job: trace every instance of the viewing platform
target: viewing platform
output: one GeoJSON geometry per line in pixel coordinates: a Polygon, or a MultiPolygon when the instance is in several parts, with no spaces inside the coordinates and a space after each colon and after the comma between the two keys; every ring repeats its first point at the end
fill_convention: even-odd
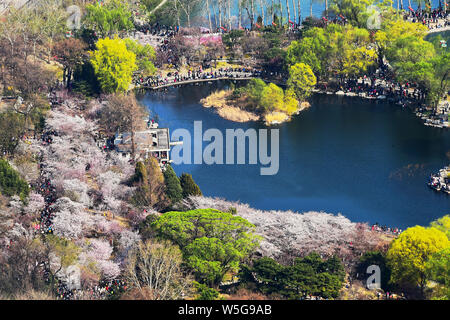
{"type": "MultiPolygon", "coordinates": [[[[170,157],[170,150],[172,146],[182,144],[182,141],[171,142],[169,128],[159,128],[157,123],[152,120],[142,120],[147,122],[147,129],[142,131],[135,132],[134,137],[135,152],[137,161],[147,159],[154,156],[162,167],[171,162],[170,157]]],[[[130,132],[118,133],[115,136],[114,143],[115,149],[123,156],[131,159],[132,151],[132,136],[130,132]]]]}

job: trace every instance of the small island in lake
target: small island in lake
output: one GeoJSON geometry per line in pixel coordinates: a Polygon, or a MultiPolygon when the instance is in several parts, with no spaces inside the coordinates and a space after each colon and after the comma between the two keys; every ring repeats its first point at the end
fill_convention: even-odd
{"type": "Polygon", "coordinates": [[[288,81],[288,88],[284,90],[278,86],[272,83],[266,84],[262,79],[253,79],[244,87],[217,91],[200,101],[204,107],[213,107],[217,109],[217,113],[222,117],[228,120],[238,122],[244,122],[262,120],[268,125],[278,124],[290,120],[293,114],[297,114],[310,106],[309,102],[304,100],[310,93],[310,87],[306,88],[302,85],[301,89],[295,82],[295,78],[291,76],[288,81]]]}

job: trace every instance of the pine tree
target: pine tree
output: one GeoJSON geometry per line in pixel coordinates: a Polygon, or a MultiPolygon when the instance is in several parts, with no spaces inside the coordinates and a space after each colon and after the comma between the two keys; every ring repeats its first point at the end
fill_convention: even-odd
{"type": "Polygon", "coordinates": [[[22,201],[28,196],[29,192],[29,187],[27,182],[21,178],[18,172],[9,164],[7,160],[3,159],[0,159],[0,194],[8,196],[19,195],[22,201]]]}
{"type": "Polygon", "coordinates": [[[191,196],[191,195],[196,196],[202,196],[202,193],[199,187],[194,181],[191,174],[183,173],[180,178],[180,181],[183,192],[182,194],[184,198],[191,196]]]}
{"type": "Polygon", "coordinates": [[[159,209],[167,207],[167,200],[165,192],[164,176],[163,175],[156,159],[154,157],[147,159],[143,162],[137,162],[136,167],[135,174],[133,178],[133,185],[137,187],[132,199],[132,201],[136,206],[141,207],[149,206],[159,210],[159,209]]]}
{"type": "Polygon", "coordinates": [[[180,181],[173,169],[169,164],[164,172],[164,178],[166,186],[166,194],[173,204],[179,201],[183,198],[183,190],[181,186],[180,181]]]}

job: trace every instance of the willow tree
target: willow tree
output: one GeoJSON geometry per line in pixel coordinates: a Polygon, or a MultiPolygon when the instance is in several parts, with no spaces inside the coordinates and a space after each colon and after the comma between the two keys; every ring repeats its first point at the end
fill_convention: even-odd
{"type": "Polygon", "coordinates": [[[106,38],[98,40],[96,45],[97,49],[92,54],[90,60],[96,75],[101,85],[102,89],[105,93],[124,92],[128,91],[130,85],[132,80],[132,73],[137,70],[136,60],[136,56],[133,52],[128,50],[124,40],[118,38],[112,39],[106,38]]]}

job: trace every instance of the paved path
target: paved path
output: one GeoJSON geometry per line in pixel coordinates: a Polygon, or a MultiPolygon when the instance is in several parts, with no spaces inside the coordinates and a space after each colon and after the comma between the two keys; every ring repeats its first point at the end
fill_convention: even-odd
{"type": "Polygon", "coordinates": [[[450,30],[450,26],[446,26],[446,27],[437,28],[435,29],[431,29],[426,32],[429,34],[434,33],[445,32],[443,31],[448,31],[450,30]]]}
{"type": "Polygon", "coordinates": [[[173,82],[173,81],[166,84],[155,86],[150,86],[146,84],[139,86],[142,88],[148,88],[156,90],[158,89],[165,88],[178,85],[182,85],[196,83],[206,82],[222,80],[249,80],[255,78],[251,76],[245,77],[228,77],[224,76],[224,77],[211,78],[201,79],[195,79],[183,81],[173,82]]]}

